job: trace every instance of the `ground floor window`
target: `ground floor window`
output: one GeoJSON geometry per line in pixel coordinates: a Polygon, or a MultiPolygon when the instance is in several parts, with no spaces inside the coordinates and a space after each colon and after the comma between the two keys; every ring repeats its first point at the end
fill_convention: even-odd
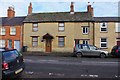
{"type": "Polygon", "coordinates": [[[100,47],[103,48],[107,48],[107,38],[101,38],[100,41],[100,47]]]}
{"type": "Polygon", "coordinates": [[[83,44],[88,44],[88,40],[83,40],[83,44]]]}
{"type": "Polygon", "coordinates": [[[5,47],[5,40],[0,40],[0,47],[5,47]]]}
{"type": "Polygon", "coordinates": [[[37,47],[38,45],[38,37],[37,36],[35,37],[36,36],[32,37],[32,45],[33,47],[37,47]]]}
{"type": "Polygon", "coordinates": [[[12,47],[12,40],[10,38],[8,41],[8,49],[11,49],[12,47]]]}
{"type": "Polygon", "coordinates": [[[60,47],[64,47],[65,45],[65,37],[63,36],[59,36],[58,39],[58,46],[60,47]]]}

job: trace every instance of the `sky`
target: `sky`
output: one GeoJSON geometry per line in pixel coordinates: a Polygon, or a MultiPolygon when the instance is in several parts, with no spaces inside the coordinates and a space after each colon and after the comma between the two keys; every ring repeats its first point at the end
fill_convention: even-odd
{"type": "Polygon", "coordinates": [[[82,12],[87,11],[87,6],[89,1],[90,2],[94,9],[94,16],[97,17],[117,17],[118,15],[118,9],[119,11],[118,4],[119,0],[112,0],[114,1],[106,0],[0,0],[0,17],[6,17],[7,15],[7,10],[9,6],[11,6],[15,8],[15,16],[26,16],[28,13],[28,7],[30,2],[32,3],[33,11],[33,13],[37,13],[52,12],[69,12],[70,10],[70,6],[71,2],[74,2],[74,8],[75,12],[82,12]]]}

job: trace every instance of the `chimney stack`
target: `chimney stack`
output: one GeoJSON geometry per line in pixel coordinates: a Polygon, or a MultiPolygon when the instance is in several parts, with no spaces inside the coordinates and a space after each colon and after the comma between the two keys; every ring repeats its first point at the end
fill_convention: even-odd
{"type": "Polygon", "coordinates": [[[74,2],[71,2],[70,10],[70,14],[74,14],[74,2]]]}
{"type": "Polygon", "coordinates": [[[94,16],[93,9],[93,8],[90,3],[91,2],[88,2],[87,11],[88,12],[93,16],[94,16]]]}
{"type": "Polygon", "coordinates": [[[32,3],[30,1],[30,5],[28,7],[28,15],[32,14],[32,3]]]}
{"type": "Polygon", "coordinates": [[[7,13],[8,11],[7,16],[9,18],[15,17],[15,12],[13,7],[8,7],[7,13]]]}

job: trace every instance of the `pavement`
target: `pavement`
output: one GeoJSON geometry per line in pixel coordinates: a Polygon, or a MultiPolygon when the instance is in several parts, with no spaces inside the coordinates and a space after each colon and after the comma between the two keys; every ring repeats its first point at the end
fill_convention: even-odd
{"type": "MultiPolygon", "coordinates": [[[[45,53],[47,52],[38,52],[34,51],[36,52],[28,51],[26,52],[20,52],[25,56],[50,56],[63,57],[75,57],[75,55],[71,52],[72,53],[68,52],[64,52],[63,54],[63,52],[59,53],[61,52],[55,52],[47,53],[49,52],[45,53]]],[[[106,57],[109,58],[117,58],[109,53],[110,54],[106,57]]],[[[89,57],[88,55],[87,57],[89,57]]]]}

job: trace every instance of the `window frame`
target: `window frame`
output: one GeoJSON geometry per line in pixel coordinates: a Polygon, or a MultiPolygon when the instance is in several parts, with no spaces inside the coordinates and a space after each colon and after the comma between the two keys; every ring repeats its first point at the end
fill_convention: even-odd
{"type": "Polygon", "coordinates": [[[82,34],[89,34],[89,26],[82,26],[82,34]]]}
{"type": "Polygon", "coordinates": [[[83,40],[83,44],[89,44],[89,41],[87,40],[83,40]]]}
{"type": "Polygon", "coordinates": [[[10,35],[16,35],[16,27],[10,27],[10,35]]]}
{"type": "Polygon", "coordinates": [[[32,26],[32,32],[37,32],[38,31],[38,23],[33,23],[32,26]],[[36,24],[37,26],[35,26],[36,24]]]}
{"type": "Polygon", "coordinates": [[[100,48],[107,48],[108,47],[108,43],[107,38],[100,38],[100,48]],[[102,39],[106,39],[106,42],[102,42],[102,39]],[[102,44],[106,44],[106,47],[102,47],[102,44]]]}
{"type": "Polygon", "coordinates": [[[65,36],[58,36],[58,47],[59,47],[65,47],[65,36]],[[63,38],[63,40],[60,40],[60,38],[63,38]],[[61,45],[62,42],[62,46],[61,45]]]}
{"type": "Polygon", "coordinates": [[[0,35],[4,35],[2,36],[6,35],[6,28],[5,27],[1,27],[0,30],[0,32],[1,30],[0,35]]]}
{"type": "Polygon", "coordinates": [[[32,36],[32,47],[38,47],[38,40],[38,36],[32,36]],[[36,38],[36,40],[33,39],[36,38]],[[37,45],[35,44],[36,42],[37,44],[37,45]]]}
{"type": "Polygon", "coordinates": [[[100,25],[100,32],[107,32],[108,30],[108,23],[106,22],[101,22],[100,25]],[[107,30],[102,30],[102,29],[106,29],[107,30]],[[103,26],[104,25],[106,26],[103,26]]]}
{"type": "Polygon", "coordinates": [[[115,32],[119,33],[120,31],[120,23],[118,22],[116,23],[115,24],[115,32]]]}
{"type": "Polygon", "coordinates": [[[65,23],[63,22],[59,22],[58,25],[58,31],[60,32],[64,32],[65,30],[65,23]],[[63,28],[61,31],[60,28],[63,28]]]}
{"type": "Polygon", "coordinates": [[[0,47],[4,47],[3,48],[6,46],[6,40],[0,39],[0,43],[1,43],[0,47]],[[5,46],[3,46],[3,45],[4,45],[5,46]]]}

